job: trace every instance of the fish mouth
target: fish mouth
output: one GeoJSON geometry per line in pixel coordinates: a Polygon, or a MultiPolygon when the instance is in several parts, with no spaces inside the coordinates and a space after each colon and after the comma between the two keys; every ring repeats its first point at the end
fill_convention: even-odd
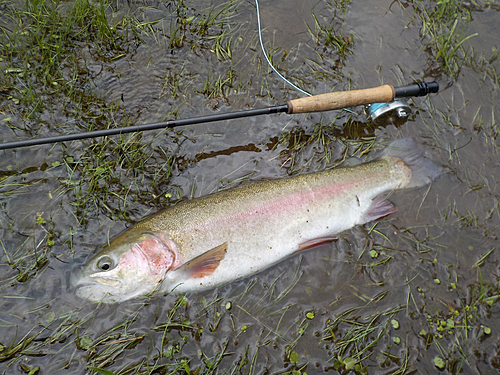
{"type": "Polygon", "coordinates": [[[111,279],[104,283],[101,283],[102,277],[96,278],[91,278],[92,276],[87,276],[83,275],[83,267],[80,267],[72,273],[70,279],[70,284],[74,289],[74,294],[81,299],[94,302],[99,302],[112,303],[116,302],[115,296],[113,294],[113,286],[120,284],[120,281],[111,279]]]}
{"type": "Polygon", "coordinates": [[[104,276],[98,273],[89,275],[88,276],[84,275],[84,267],[79,267],[73,271],[70,277],[70,284],[74,287],[78,289],[82,287],[87,287],[92,286],[97,284],[106,286],[115,287],[121,284],[120,280],[114,277],[104,276]]]}
{"type": "Polygon", "coordinates": [[[93,277],[96,282],[100,284],[105,286],[116,287],[120,285],[121,283],[121,281],[116,279],[117,278],[109,277],[104,277],[100,275],[92,275],[89,277],[93,277]]]}
{"type": "Polygon", "coordinates": [[[95,288],[96,284],[83,284],[79,285],[75,291],[75,295],[81,299],[93,302],[103,302],[108,304],[111,303],[115,303],[118,301],[114,295],[108,291],[100,291],[95,288]]]}

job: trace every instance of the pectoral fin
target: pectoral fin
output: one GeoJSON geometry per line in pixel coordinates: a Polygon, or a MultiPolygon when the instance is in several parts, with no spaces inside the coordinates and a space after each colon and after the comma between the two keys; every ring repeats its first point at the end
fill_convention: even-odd
{"type": "Polygon", "coordinates": [[[184,277],[189,278],[202,278],[206,276],[210,275],[216,270],[220,263],[224,259],[229,244],[225,243],[210,250],[187,262],[180,267],[179,267],[178,271],[182,272],[184,277]]]}

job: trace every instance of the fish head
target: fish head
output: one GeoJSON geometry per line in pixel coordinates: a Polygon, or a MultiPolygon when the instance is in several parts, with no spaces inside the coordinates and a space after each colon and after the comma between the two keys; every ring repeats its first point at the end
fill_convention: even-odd
{"type": "Polygon", "coordinates": [[[73,275],[72,280],[76,295],[81,298],[93,301],[101,301],[107,303],[119,302],[150,293],[155,291],[163,279],[166,272],[175,264],[177,256],[176,249],[172,246],[171,241],[166,240],[161,234],[145,233],[131,234],[127,232],[126,236],[119,236],[105,248],[92,258],[73,275]]]}

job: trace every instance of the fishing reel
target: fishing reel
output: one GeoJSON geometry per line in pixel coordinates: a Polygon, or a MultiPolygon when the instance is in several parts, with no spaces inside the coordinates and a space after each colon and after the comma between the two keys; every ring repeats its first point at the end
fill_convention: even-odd
{"type": "Polygon", "coordinates": [[[411,114],[412,113],[411,108],[406,100],[401,98],[398,98],[388,103],[375,103],[369,104],[365,106],[365,110],[367,114],[375,124],[379,125],[384,125],[393,124],[396,126],[400,126],[406,122],[411,114]]]}
{"type": "Polygon", "coordinates": [[[365,108],[367,114],[376,125],[384,125],[393,124],[396,126],[400,126],[407,121],[412,112],[408,102],[403,98],[419,96],[424,96],[430,93],[436,93],[439,89],[439,84],[434,81],[432,82],[417,82],[413,84],[394,88],[395,94],[392,101],[388,102],[384,102],[367,104],[365,108]]]}

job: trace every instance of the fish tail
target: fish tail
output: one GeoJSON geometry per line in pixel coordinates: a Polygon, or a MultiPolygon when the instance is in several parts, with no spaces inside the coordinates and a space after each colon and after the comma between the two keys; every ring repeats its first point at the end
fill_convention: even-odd
{"type": "Polygon", "coordinates": [[[426,185],[442,173],[442,167],[426,157],[424,155],[413,138],[409,137],[392,141],[383,152],[382,157],[387,156],[391,156],[399,158],[410,168],[412,174],[409,182],[405,186],[405,188],[418,187],[426,185]]]}

